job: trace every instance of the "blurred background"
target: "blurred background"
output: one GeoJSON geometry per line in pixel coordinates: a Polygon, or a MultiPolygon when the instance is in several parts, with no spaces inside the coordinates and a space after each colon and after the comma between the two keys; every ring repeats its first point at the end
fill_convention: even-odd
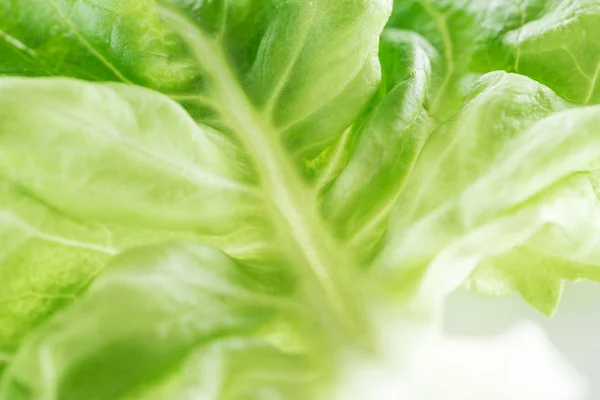
{"type": "Polygon", "coordinates": [[[582,375],[588,379],[591,390],[591,400],[600,399],[600,284],[584,282],[566,284],[561,302],[554,316],[549,318],[540,313],[515,294],[498,297],[485,296],[462,290],[457,291],[448,298],[445,325],[447,333],[455,335],[471,335],[482,336],[495,335],[524,320],[533,321],[541,325],[558,350],[582,375]]]}

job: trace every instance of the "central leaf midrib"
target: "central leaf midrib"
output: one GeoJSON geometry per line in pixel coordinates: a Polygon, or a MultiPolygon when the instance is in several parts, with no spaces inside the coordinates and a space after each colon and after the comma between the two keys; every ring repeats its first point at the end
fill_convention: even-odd
{"type": "MultiPolygon", "coordinates": [[[[303,180],[299,172],[284,148],[278,131],[271,123],[269,117],[254,107],[241,85],[218,42],[210,38],[179,14],[167,9],[163,9],[163,16],[170,21],[188,43],[198,62],[214,80],[217,101],[223,104],[222,112],[239,136],[255,163],[262,179],[262,186],[267,200],[275,211],[271,214],[271,218],[295,245],[301,254],[308,271],[299,271],[302,275],[319,286],[318,291],[324,294],[324,299],[337,320],[348,328],[356,329],[359,322],[354,308],[349,306],[349,296],[344,295],[342,271],[352,269],[346,262],[344,253],[332,236],[318,212],[315,201],[314,192],[303,180]],[[335,267],[342,263],[341,268],[335,267]]],[[[293,258],[297,253],[292,252],[289,256],[293,258]]]]}
{"type": "Polygon", "coordinates": [[[344,301],[341,296],[341,289],[333,268],[335,263],[343,259],[318,214],[314,199],[314,193],[302,180],[296,168],[285,151],[279,138],[279,133],[261,114],[257,113],[232,74],[230,68],[223,68],[221,79],[221,95],[228,106],[225,114],[235,128],[254,160],[262,178],[262,184],[266,198],[277,211],[271,214],[271,218],[283,231],[290,235],[291,240],[301,252],[305,262],[326,295],[333,310],[346,320],[348,312],[344,301]]]}

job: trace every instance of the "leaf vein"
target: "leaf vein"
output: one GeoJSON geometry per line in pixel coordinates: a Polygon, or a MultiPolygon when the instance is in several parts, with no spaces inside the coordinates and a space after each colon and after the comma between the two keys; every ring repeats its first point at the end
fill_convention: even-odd
{"type": "Polygon", "coordinates": [[[50,4],[55,11],[58,16],[69,28],[84,47],[89,51],[103,64],[120,80],[126,83],[133,83],[128,79],[105,57],[81,34],[73,22],[67,17],[56,3],[55,0],[48,0],[50,4]]]}

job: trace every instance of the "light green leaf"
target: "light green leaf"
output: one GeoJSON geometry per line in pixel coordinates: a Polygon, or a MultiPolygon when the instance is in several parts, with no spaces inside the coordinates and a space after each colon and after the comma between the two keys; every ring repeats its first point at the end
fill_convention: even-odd
{"type": "Polygon", "coordinates": [[[560,294],[560,282],[564,279],[598,279],[596,246],[599,226],[596,212],[598,199],[588,176],[571,175],[597,168],[600,152],[596,142],[597,110],[592,107],[551,113],[566,107],[550,90],[521,77],[509,75],[492,79],[493,104],[485,101],[489,88],[478,93],[458,117],[445,129],[436,133],[428,143],[420,160],[428,173],[420,176],[418,164],[404,193],[411,202],[400,201],[391,226],[391,234],[379,261],[379,268],[396,270],[399,260],[406,262],[394,284],[409,286],[409,282],[424,273],[419,295],[427,297],[438,291],[444,295],[465,280],[478,263],[483,262],[482,272],[475,272],[472,286],[487,291],[506,291],[507,286],[520,291],[524,298],[546,313],[553,312],[560,294]],[[535,258],[521,257],[517,262],[522,246],[533,246],[535,258]],[[504,90],[511,103],[503,105],[499,90],[504,90]],[[452,143],[460,144],[460,149],[451,153],[452,143]],[[540,260],[555,259],[551,267],[540,260]],[[501,137],[494,133],[495,128],[508,135],[501,137]],[[469,126],[469,117],[474,115],[475,126],[469,126]],[[494,111],[494,105],[501,106],[503,113],[494,111]],[[437,178],[432,173],[443,166],[437,178]],[[519,107],[520,101],[527,101],[526,107],[519,107]],[[468,133],[475,133],[474,139],[469,139],[468,133]],[[525,116],[519,114],[525,109],[529,111],[525,116]],[[538,123],[528,118],[542,118],[538,123]],[[513,104],[516,114],[509,113],[513,104]],[[537,115],[530,112],[538,108],[537,115]],[[481,134],[490,132],[487,138],[481,134]]]}
{"type": "MultiPolygon", "coordinates": [[[[257,24],[257,52],[270,59],[283,50],[276,39],[291,33],[280,28],[286,24],[307,25],[305,41],[297,43],[299,54],[265,76],[266,68],[254,72],[238,66],[229,42],[176,8],[161,8],[161,14],[187,44],[200,74],[210,83],[180,101],[209,101],[215,112],[211,125],[223,128],[219,131],[194,122],[179,105],[158,93],[126,84],[93,84],[67,79],[39,79],[5,78],[0,81],[0,175],[24,188],[36,206],[44,206],[45,218],[81,221],[117,252],[139,245],[183,238],[214,244],[231,255],[244,260],[279,290],[297,290],[305,299],[310,311],[332,336],[362,337],[367,334],[359,299],[351,301],[344,284],[356,272],[355,267],[337,268],[337,263],[347,258],[318,212],[318,198],[306,181],[307,170],[298,161],[304,157],[301,146],[289,147],[291,135],[314,118],[322,131],[307,136],[306,148],[316,155],[342,133],[363,110],[379,85],[378,38],[390,8],[385,1],[356,1],[343,14],[334,2],[325,1],[310,3],[283,3],[270,10],[266,32],[257,24]],[[324,52],[316,43],[316,32],[327,32],[338,41],[324,52]],[[291,106],[279,121],[282,97],[291,106]],[[260,96],[268,92],[273,105],[259,104],[260,96]],[[320,100],[307,105],[296,93],[320,100]],[[330,115],[333,125],[324,124],[318,113],[330,115]],[[318,19],[308,18],[315,11],[318,19]],[[297,127],[292,118],[302,122],[297,127]],[[338,59],[331,57],[338,50],[338,59]]],[[[10,347],[20,344],[26,331],[55,310],[38,303],[32,319],[25,313],[11,316],[11,324],[24,326],[11,337],[10,347]]],[[[88,284],[90,265],[84,264],[69,284],[82,288],[88,284]]],[[[43,291],[69,292],[59,281],[46,281],[40,276],[43,291]]],[[[20,277],[22,264],[13,262],[1,266],[20,277]]],[[[62,240],[69,240],[71,233],[67,228],[56,233],[62,240]]],[[[51,381],[43,381],[39,391],[53,390],[51,381]]],[[[289,44],[302,38],[293,35],[284,40],[289,44]]],[[[28,13],[18,3],[13,9],[28,13]]],[[[18,287],[13,290],[19,295],[26,289],[18,287]]],[[[30,214],[26,208],[23,218],[29,221],[30,214]]],[[[187,10],[202,13],[208,9],[187,10]]],[[[143,17],[132,12],[130,18],[143,17]]],[[[64,265],[68,271],[76,265],[64,265]]],[[[102,269],[105,259],[96,266],[102,269]]],[[[45,262],[37,268],[44,271],[45,262]]]]}
{"type": "Polygon", "coordinates": [[[410,173],[415,160],[433,124],[423,107],[429,86],[430,66],[428,54],[432,51],[422,39],[408,32],[388,30],[384,35],[380,49],[380,57],[391,61],[386,64],[390,70],[384,70],[384,81],[382,88],[386,93],[354,135],[357,147],[350,157],[345,167],[325,195],[323,212],[330,220],[340,237],[352,241],[355,248],[369,250],[383,234],[389,213],[401,190],[405,179],[410,173]]]}
{"type": "MultiPolygon", "coordinates": [[[[399,275],[395,283],[414,291],[414,281],[419,278],[425,267],[444,247],[477,225],[464,226],[463,218],[456,209],[459,198],[478,203],[465,207],[465,211],[480,209],[496,197],[489,194],[497,192],[498,187],[472,196],[464,193],[473,183],[495,172],[495,162],[500,163],[504,161],[503,152],[511,152],[507,148],[514,145],[537,120],[566,107],[566,103],[548,89],[525,77],[502,73],[493,73],[483,77],[476,86],[461,113],[434,132],[426,144],[410,178],[400,196],[391,219],[385,247],[377,262],[383,270],[390,269],[399,275]]],[[[530,141],[529,135],[522,142],[530,141]]],[[[507,191],[515,190],[507,187],[507,191]]]]}
{"type": "Polygon", "coordinates": [[[600,4],[592,0],[548,1],[547,11],[536,19],[529,22],[520,29],[509,32],[503,39],[510,52],[516,71],[529,76],[550,87],[560,95],[571,101],[581,104],[597,104],[600,100],[599,80],[600,76],[600,43],[597,39],[599,30],[600,16],[600,4]]]}
{"type": "Polygon", "coordinates": [[[441,55],[433,62],[432,90],[429,94],[427,108],[430,113],[440,121],[445,121],[459,109],[476,80],[481,74],[502,69],[509,71],[514,70],[510,62],[510,57],[502,45],[502,35],[512,30],[518,32],[521,26],[538,16],[544,6],[544,2],[540,0],[514,0],[499,2],[484,0],[396,0],[394,6],[394,11],[389,23],[389,27],[405,29],[418,33],[428,40],[441,55]]]}
{"type": "Polygon", "coordinates": [[[558,306],[562,293],[564,280],[576,281],[581,278],[599,280],[600,267],[571,261],[527,245],[522,245],[505,254],[484,259],[470,275],[464,287],[477,292],[490,295],[505,295],[515,290],[521,294],[526,301],[548,316],[552,316],[558,306]]]}
{"type": "Polygon", "coordinates": [[[282,2],[277,0],[261,1],[196,1],[174,0],[166,2],[174,7],[160,10],[154,1],[59,0],[26,2],[21,0],[12,0],[0,7],[0,44],[0,54],[7,54],[0,63],[0,73],[15,75],[65,75],[91,80],[115,80],[133,82],[165,91],[184,103],[198,119],[226,130],[236,129],[215,107],[215,98],[222,95],[218,76],[226,72],[243,88],[256,108],[269,115],[272,125],[281,132],[287,145],[301,158],[315,157],[349,126],[377,88],[380,74],[376,51],[379,33],[391,9],[391,0],[368,0],[354,1],[341,8],[336,1],[328,0],[282,2]],[[194,38],[186,37],[191,49],[186,49],[171,28],[179,32],[195,30],[194,38]],[[212,44],[207,47],[198,44],[198,40],[212,44]],[[219,58],[224,65],[214,65],[219,58]]]}
{"type": "Polygon", "coordinates": [[[418,225],[419,221],[425,220],[437,210],[442,209],[449,204],[476,180],[490,171],[496,158],[500,159],[502,150],[539,119],[544,117],[556,110],[564,109],[567,105],[549,89],[525,77],[497,72],[485,76],[480,80],[471,94],[471,98],[459,115],[437,129],[427,142],[396,207],[397,211],[391,224],[392,232],[402,236],[409,236],[410,227],[418,225]]]}
{"type": "Polygon", "coordinates": [[[244,338],[231,338],[211,343],[192,352],[183,365],[164,381],[142,393],[131,396],[126,400],[170,400],[175,398],[185,400],[211,400],[215,399],[248,400],[256,400],[271,399],[275,400],[296,399],[301,400],[310,398],[318,381],[312,365],[296,354],[285,354],[261,340],[244,338]]]}
{"type": "Polygon", "coordinates": [[[553,204],[560,202],[562,210],[546,221],[545,225],[525,244],[505,254],[483,260],[467,281],[466,285],[474,290],[489,294],[502,294],[514,288],[519,291],[526,300],[547,315],[552,315],[558,305],[562,291],[563,281],[586,279],[600,281],[600,267],[597,248],[599,240],[598,229],[600,222],[598,194],[596,189],[597,173],[585,174],[579,173],[562,180],[535,200],[536,207],[549,209],[553,204]]]}
{"type": "Polygon", "coordinates": [[[33,0],[5,0],[0,5],[0,74],[27,76],[68,76],[90,80],[133,82],[167,90],[178,90],[199,78],[174,36],[165,30],[156,12],[155,2],[150,0],[121,1],[115,0],[51,0],[45,1],[33,0]]]}
{"type": "Polygon", "coordinates": [[[91,85],[67,79],[40,80],[6,79],[0,82],[0,170],[3,176],[25,187],[35,196],[66,214],[89,221],[111,222],[174,229],[204,230],[216,234],[224,234],[237,228],[236,224],[227,226],[225,222],[249,218],[256,213],[252,199],[257,197],[252,170],[246,163],[234,160],[235,150],[209,128],[198,127],[180,107],[165,97],[147,90],[125,85],[91,85]],[[36,112],[36,118],[31,118],[32,109],[36,112]]]}
{"type": "Polygon", "coordinates": [[[238,257],[255,260],[271,257],[262,245],[266,232],[262,224],[247,226],[260,215],[252,172],[243,161],[236,161],[232,153],[237,149],[208,128],[198,127],[179,106],[163,96],[143,89],[121,85],[93,85],[66,79],[5,79],[0,81],[0,174],[3,178],[0,194],[0,277],[0,301],[3,305],[0,312],[0,349],[13,349],[27,331],[49,314],[75,298],[97,274],[110,256],[132,246],[179,238],[200,238],[220,245],[238,257]],[[169,141],[169,132],[177,132],[169,141]],[[31,119],[33,109],[37,117],[31,119]]]}
{"type": "Polygon", "coordinates": [[[0,350],[12,353],[24,334],[54,311],[78,296],[95,277],[109,257],[118,251],[111,246],[109,233],[100,226],[83,223],[70,219],[39,203],[13,185],[3,182],[0,186],[0,278],[0,350]]]}
{"type": "MultiPolygon", "coordinates": [[[[78,398],[97,399],[118,398],[143,392],[152,382],[157,382],[172,371],[196,349],[225,338],[252,333],[279,313],[286,311],[289,318],[293,318],[294,313],[271,289],[223,254],[209,247],[192,245],[169,245],[143,248],[126,253],[115,259],[85,295],[65,312],[50,320],[28,340],[4,375],[0,389],[0,397],[9,399],[40,398],[78,398]]],[[[207,358],[216,356],[208,349],[194,357],[201,364],[207,358]]],[[[245,358],[253,353],[250,345],[243,345],[245,358]]],[[[246,371],[232,370],[234,380],[240,378],[246,371]]],[[[221,385],[230,384],[225,375],[220,381],[221,385]]],[[[265,357],[264,365],[272,361],[265,357]]],[[[224,361],[229,361],[231,356],[226,356],[224,361]]]]}
{"type": "MultiPolygon", "coordinates": [[[[310,2],[299,1],[283,2],[273,1],[264,20],[269,22],[255,39],[256,48],[246,47],[252,54],[242,53],[243,59],[236,53],[239,31],[231,38],[225,34],[214,39],[214,33],[171,8],[162,8],[161,15],[185,40],[197,62],[205,71],[209,83],[206,93],[208,97],[218,99],[227,104],[228,110],[221,109],[221,121],[236,131],[246,128],[254,117],[241,111],[249,107],[266,118],[260,129],[273,130],[270,134],[281,139],[286,147],[300,159],[308,160],[315,157],[329,145],[351,124],[367,103],[379,84],[380,74],[377,52],[378,36],[391,8],[388,0],[363,0],[350,2],[343,7],[333,0],[319,0],[310,2]],[[239,104],[242,97],[247,97],[248,105],[239,104]],[[323,36],[329,37],[327,41],[321,41],[323,36]]],[[[236,28],[236,21],[224,17],[225,30],[236,28]]],[[[191,12],[193,17],[201,13],[201,9],[191,12]]],[[[261,28],[260,24],[249,30],[261,28]]]]}
{"type": "MultiPolygon", "coordinates": [[[[20,76],[0,78],[0,348],[0,400],[148,400],[187,399],[226,400],[396,398],[423,382],[418,363],[438,333],[444,295],[462,285],[493,294],[514,289],[548,315],[558,303],[562,279],[599,279],[600,220],[597,191],[600,156],[597,108],[575,105],[595,100],[594,69],[573,55],[589,79],[586,87],[576,78],[566,91],[564,74],[540,74],[543,62],[521,50],[560,43],[553,33],[560,30],[569,49],[593,51],[588,17],[596,8],[586,2],[406,0],[167,0],[163,1],[63,0],[9,0],[0,4],[0,74],[20,76]]],[[[513,390],[501,398],[511,400],[522,394],[513,390]]]]}
{"type": "Polygon", "coordinates": [[[393,15],[389,23],[391,27],[404,29],[418,33],[431,42],[435,49],[439,52],[440,56],[432,65],[433,72],[432,85],[435,90],[429,91],[427,108],[433,116],[443,120],[450,116],[460,103],[461,95],[458,81],[467,71],[467,66],[473,49],[476,33],[473,29],[453,29],[456,24],[464,24],[468,26],[474,22],[474,17],[466,9],[464,2],[452,3],[443,1],[415,0],[413,1],[396,1],[393,15]]]}

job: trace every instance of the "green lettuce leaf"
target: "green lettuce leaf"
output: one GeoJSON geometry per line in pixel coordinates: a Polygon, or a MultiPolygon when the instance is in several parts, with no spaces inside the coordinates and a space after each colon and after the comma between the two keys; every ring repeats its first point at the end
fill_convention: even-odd
{"type": "Polygon", "coordinates": [[[594,186],[599,153],[596,141],[597,109],[593,107],[571,109],[551,91],[529,79],[514,75],[489,76],[490,86],[476,89],[472,100],[455,119],[435,133],[427,145],[404,192],[397,205],[387,242],[376,264],[381,274],[393,285],[415,289],[410,283],[426,274],[422,288],[428,296],[437,291],[445,294],[461,283],[480,261],[487,273],[477,273],[472,286],[493,293],[495,285],[507,285],[518,290],[527,300],[547,314],[551,314],[557,305],[563,279],[598,279],[595,248],[599,221],[595,218],[598,199],[594,186]],[[534,246],[533,257],[515,257],[521,245],[534,246]],[[518,125],[510,111],[512,106],[517,114],[528,109],[527,117],[518,118],[518,125]],[[552,267],[535,259],[554,257],[552,267]],[[537,108],[539,121],[527,121],[537,108]],[[484,137],[485,126],[492,126],[501,132],[488,128],[489,138],[484,137]],[[406,261],[402,269],[397,268],[397,259],[406,261]],[[473,119],[472,110],[484,112],[473,119]],[[449,151],[453,145],[460,145],[460,150],[449,151]],[[506,93],[508,102],[503,104],[502,92],[506,93]],[[500,106],[502,113],[495,111],[493,106],[500,106]],[[419,175],[421,166],[428,173],[419,175]],[[524,108],[519,99],[528,103],[524,108]],[[464,151],[473,147],[477,152],[464,151]],[[490,98],[485,93],[495,93],[490,98]],[[457,269],[448,267],[454,263],[457,269]]]}
{"type": "MultiPolygon", "coordinates": [[[[367,256],[371,248],[383,235],[389,212],[395,202],[412,167],[433,126],[433,122],[424,108],[425,98],[428,92],[431,71],[428,52],[432,50],[420,37],[399,31],[388,31],[382,37],[380,57],[391,61],[383,71],[383,81],[381,87],[381,97],[367,117],[351,134],[351,139],[355,142],[353,151],[338,175],[334,175],[323,201],[323,215],[327,217],[340,237],[353,242],[353,246],[364,251],[367,256]]],[[[321,178],[331,179],[325,173],[321,178]]]]}
{"type": "Polygon", "coordinates": [[[579,104],[596,104],[598,99],[597,79],[600,72],[596,37],[597,23],[600,12],[597,2],[585,0],[552,1],[524,0],[501,2],[480,1],[412,0],[397,0],[388,26],[409,30],[424,36],[444,56],[435,62],[436,81],[440,90],[434,92],[429,104],[433,113],[443,119],[449,117],[457,108],[472,85],[473,77],[495,70],[503,70],[528,76],[546,85],[566,99],[579,104]]]}
{"type": "MultiPolygon", "coordinates": [[[[114,260],[84,296],[67,311],[52,319],[29,340],[4,375],[0,392],[3,398],[19,399],[32,398],[86,398],[93,399],[122,398],[148,389],[149,385],[183,364],[183,370],[203,371],[202,364],[222,352],[225,362],[244,363],[244,357],[258,356],[255,368],[265,368],[274,362],[286,365],[284,354],[278,354],[265,343],[261,346],[246,340],[232,341],[237,336],[250,335],[280,312],[290,319],[295,311],[276,296],[272,289],[221,253],[209,247],[193,245],[172,245],[138,249],[125,253],[114,260]],[[241,352],[239,360],[234,354],[241,352]],[[218,346],[210,344],[224,342],[218,346]]],[[[227,384],[227,373],[242,375],[250,372],[236,364],[224,368],[222,382],[209,382],[216,387],[227,384]]],[[[214,398],[228,398],[229,392],[240,389],[223,387],[226,397],[216,392],[214,398]]],[[[208,386],[200,380],[201,389],[209,390],[208,386]]],[[[287,362],[293,368],[298,368],[298,363],[287,362]]]]}
{"type": "Polygon", "coordinates": [[[162,24],[156,12],[156,3],[150,0],[120,1],[92,0],[88,1],[60,0],[43,1],[9,0],[0,4],[0,74],[27,76],[67,76],[90,80],[131,82],[167,90],[180,90],[199,80],[199,76],[186,56],[180,43],[162,24]]]}
{"type": "Polygon", "coordinates": [[[427,108],[432,115],[440,120],[448,119],[459,108],[474,82],[481,74],[500,69],[505,69],[507,56],[499,44],[501,35],[512,29],[516,29],[534,13],[542,2],[538,1],[513,1],[501,3],[486,1],[412,0],[399,0],[395,2],[393,14],[388,24],[389,29],[400,29],[419,34],[430,43],[439,55],[434,59],[432,68],[435,73],[432,79],[434,89],[428,95],[427,108]]]}
{"type": "Polygon", "coordinates": [[[598,34],[598,23],[600,19],[600,5],[594,1],[549,1],[543,14],[525,24],[519,29],[507,32],[503,39],[503,43],[508,50],[516,72],[524,74],[545,84],[570,101],[581,104],[597,104],[600,100],[600,92],[598,81],[600,74],[600,59],[598,55],[599,45],[595,38],[598,34]]]}
{"type": "Polygon", "coordinates": [[[0,260],[3,276],[0,295],[2,300],[0,348],[12,347],[34,322],[78,294],[103,266],[110,256],[130,247],[167,240],[203,237],[205,242],[218,244],[236,256],[248,259],[277,257],[261,247],[267,225],[256,220],[261,214],[252,169],[231,155],[232,147],[208,128],[202,128],[193,123],[182,108],[162,95],[138,88],[121,85],[96,86],[64,79],[38,80],[11,79],[0,82],[1,127],[2,225],[3,243],[0,260]],[[171,130],[177,131],[177,140],[163,142],[165,133],[171,130]],[[30,118],[31,109],[37,109],[38,118],[30,118]]]}
{"type": "MultiPolygon", "coordinates": [[[[454,351],[438,330],[444,296],[462,286],[493,295],[515,290],[546,315],[556,309],[563,279],[600,279],[598,193],[599,127],[596,97],[593,23],[596,7],[586,2],[539,2],[336,0],[201,1],[9,0],[0,5],[0,209],[0,400],[313,399],[317,400],[384,399],[443,392],[453,396],[485,396],[474,383],[466,392],[420,363],[437,347],[452,367],[454,351]],[[586,79],[566,79],[571,63],[586,79]],[[560,59],[547,70],[549,62],[544,53],[560,59]]],[[[511,400],[527,393],[548,393],[543,380],[564,375],[560,389],[550,391],[578,400],[585,392],[545,344],[535,355],[548,364],[538,379],[514,385],[499,398],[511,400]]],[[[505,379],[490,368],[489,389],[505,379]]]]}
{"type": "Polygon", "coordinates": [[[107,232],[100,226],[65,218],[32,198],[20,188],[4,181],[0,187],[0,241],[2,245],[0,252],[0,350],[5,351],[12,351],[27,332],[34,326],[45,319],[47,315],[79,295],[101,270],[108,259],[118,251],[107,241],[107,232]]]}

